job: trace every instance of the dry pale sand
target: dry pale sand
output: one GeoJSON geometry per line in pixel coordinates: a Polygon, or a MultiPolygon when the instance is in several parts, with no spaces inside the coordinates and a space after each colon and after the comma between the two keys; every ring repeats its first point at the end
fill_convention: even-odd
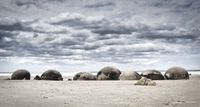
{"type": "Polygon", "coordinates": [[[137,86],[133,84],[137,81],[51,81],[21,80],[0,80],[0,106],[3,107],[169,107],[173,106],[180,107],[200,107],[200,76],[194,76],[189,80],[168,80],[156,81],[158,86],[137,86]]]}

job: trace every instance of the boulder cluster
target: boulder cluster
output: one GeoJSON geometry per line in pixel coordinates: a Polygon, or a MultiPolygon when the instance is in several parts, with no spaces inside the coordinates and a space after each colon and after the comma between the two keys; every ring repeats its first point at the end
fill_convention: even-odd
{"type": "MultiPolygon", "coordinates": [[[[185,79],[189,79],[189,76],[188,71],[183,68],[179,67],[172,67],[167,70],[163,76],[162,73],[160,71],[152,69],[153,70],[147,70],[139,74],[135,71],[120,71],[118,68],[110,66],[109,66],[102,68],[97,74],[97,75],[87,72],[80,72],[74,75],[73,80],[140,80],[135,84],[138,85],[154,85],[156,84],[152,81],[150,80],[172,80],[185,79]]],[[[58,71],[54,70],[47,70],[40,76],[36,75],[34,79],[35,80],[63,80],[62,74],[58,71]]],[[[30,80],[31,75],[29,71],[23,69],[19,69],[12,73],[11,80],[21,80],[25,79],[26,80],[30,80]]]]}

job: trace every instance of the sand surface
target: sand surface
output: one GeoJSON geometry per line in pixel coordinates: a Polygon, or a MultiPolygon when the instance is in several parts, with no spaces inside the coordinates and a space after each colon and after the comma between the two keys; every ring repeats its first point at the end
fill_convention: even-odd
{"type": "Polygon", "coordinates": [[[25,80],[0,80],[0,106],[3,107],[169,107],[173,106],[178,107],[200,107],[200,76],[194,76],[189,80],[162,80],[156,81],[157,86],[137,86],[133,84],[137,81],[47,81],[25,80]]]}

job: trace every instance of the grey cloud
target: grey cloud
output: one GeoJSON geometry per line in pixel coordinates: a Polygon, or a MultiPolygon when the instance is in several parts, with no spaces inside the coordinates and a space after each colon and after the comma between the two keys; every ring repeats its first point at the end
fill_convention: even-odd
{"type": "Polygon", "coordinates": [[[15,31],[19,31],[34,32],[44,32],[46,31],[42,31],[34,29],[35,28],[31,26],[31,24],[36,23],[37,23],[37,20],[25,21],[21,21],[17,19],[13,19],[7,18],[2,17],[1,19],[0,17],[0,30],[3,31],[9,31],[7,32],[11,31],[9,32],[15,31]]]}
{"type": "Polygon", "coordinates": [[[22,7],[29,8],[33,7],[44,8],[44,4],[58,2],[62,2],[65,0],[15,0],[15,2],[14,2],[17,6],[22,7]]]}
{"type": "Polygon", "coordinates": [[[61,38],[60,40],[56,40],[56,39],[50,42],[51,44],[56,45],[70,46],[71,45],[82,44],[79,42],[80,41],[74,40],[74,38],[61,38]]]}
{"type": "Polygon", "coordinates": [[[8,31],[0,30],[0,39],[4,38],[5,37],[12,37],[14,34],[12,32],[8,31]]]}
{"type": "MultiPolygon", "coordinates": [[[[4,49],[6,51],[1,53],[0,52],[0,56],[13,57],[13,56],[24,57],[38,57],[40,60],[48,62],[58,62],[62,60],[67,61],[73,60],[74,61],[87,61],[89,60],[99,62],[106,62],[129,63],[133,61],[134,59],[143,58],[148,60],[162,54],[174,54],[177,52],[183,52],[187,50],[193,49],[200,50],[198,46],[191,48],[191,46],[198,45],[200,31],[198,29],[194,31],[193,28],[189,29],[185,26],[177,26],[175,22],[175,24],[167,23],[163,24],[162,22],[155,24],[140,22],[135,22],[131,19],[135,17],[131,15],[128,16],[126,21],[118,18],[98,16],[89,16],[78,13],[71,12],[60,15],[47,19],[42,19],[26,21],[17,21],[7,20],[11,23],[6,23],[3,21],[1,21],[0,26],[0,49],[4,49]],[[186,29],[182,33],[181,29],[186,29]],[[187,43],[188,46],[181,45],[187,43]]],[[[89,8],[98,8],[106,6],[111,6],[115,4],[102,4],[100,5],[85,5],[89,8]]],[[[190,8],[194,6],[188,5],[184,5],[180,8],[190,8]]],[[[154,6],[158,7],[166,4],[159,3],[154,6]]]]}
{"type": "MultiPolygon", "coordinates": [[[[64,33],[57,34],[57,31],[53,31],[49,36],[49,31],[44,31],[43,30],[42,35],[40,31],[36,30],[30,25],[27,26],[33,30],[31,31],[35,33],[34,34],[26,33],[29,35],[29,39],[25,38],[22,37],[26,35],[21,35],[22,39],[22,40],[17,41],[13,41],[11,42],[16,44],[10,44],[11,48],[10,48],[13,52],[17,52],[17,54],[12,54],[15,55],[19,56],[22,52],[27,54],[28,56],[31,55],[35,55],[42,56],[42,55],[47,53],[54,56],[72,56],[76,54],[71,51],[79,49],[82,50],[82,54],[86,52],[86,53],[85,55],[90,56],[89,58],[97,60],[97,58],[102,57],[107,57],[111,55],[115,55],[116,57],[135,56],[145,55],[149,53],[160,53],[164,52],[171,53],[164,49],[154,48],[146,48],[142,47],[141,49],[139,48],[133,49],[135,48],[117,48],[117,45],[122,45],[125,47],[130,44],[134,44],[135,43],[130,40],[134,39],[138,39],[133,36],[127,36],[126,38],[127,32],[124,31],[124,29],[130,29],[134,31],[134,32],[138,32],[142,35],[137,36],[139,40],[136,40],[139,42],[144,40],[139,39],[141,38],[145,38],[149,40],[156,39],[161,39],[178,38],[184,38],[188,39],[189,37],[187,35],[183,36],[171,36],[170,34],[170,38],[167,34],[162,35],[158,31],[162,30],[166,30],[170,32],[176,29],[172,26],[161,26],[163,27],[158,26],[157,28],[152,28],[149,26],[142,27],[138,27],[137,30],[131,26],[127,27],[127,25],[120,25],[115,23],[113,27],[113,23],[112,23],[107,20],[109,19],[103,19],[107,22],[109,22],[107,26],[110,26],[107,28],[110,28],[115,30],[119,30],[119,33],[114,33],[110,32],[103,34],[95,32],[92,32],[96,29],[87,29],[90,31],[91,35],[89,36],[88,37],[88,33],[84,34],[84,32],[80,32],[80,28],[79,30],[74,29],[76,33],[69,31],[68,34],[64,33]],[[98,53],[95,53],[100,56],[98,56],[90,55],[85,51],[89,50],[91,51],[96,50],[103,47],[107,47],[108,46],[112,47],[108,50],[104,52],[103,50],[98,53]],[[93,41],[88,41],[88,38],[93,35],[93,41]],[[67,52],[66,52],[61,49],[66,49],[64,48],[72,49],[67,52]],[[36,42],[34,43],[29,43],[29,40],[34,41],[36,42]],[[38,47],[37,43],[43,43],[38,47]],[[37,42],[37,38],[42,42],[37,42]],[[116,29],[119,25],[121,27],[117,29],[116,29]],[[145,33],[144,30],[148,30],[145,33]],[[15,47],[19,47],[16,50],[15,47]],[[149,30],[154,30],[150,32],[149,30]],[[112,24],[112,26],[108,25],[112,24]],[[145,28],[148,27],[150,28],[145,28]]],[[[47,23],[45,26],[57,27],[60,25],[55,26],[51,26],[53,25],[47,23]]],[[[87,20],[87,23],[91,23],[90,20],[87,20]]],[[[106,29],[104,25],[100,26],[105,29],[106,29]]],[[[27,32],[27,29],[22,32],[27,32]]],[[[128,32],[129,35],[131,35],[131,32],[128,32]]],[[[2,47],[7,47],[4,45],[2,45],[2,47]]],[[[100,22],[105,23],[102,20],[100,22]]],[[[6,41],[1,42],[4,44],[5,42],[6,41]]],[[[3,29],[1,30],[5,30],[7,29],[3,29]]],[[[18,31],[17,28],[16,31],[18,31]]]]}
{"type": "Polygon", "coordinates": [[[160,31],[164,30],[167,31],[165,30],[170,31],[176,30],[176,26],[170,25],[159,25],[155,26],[152,30],[160,31]]]}
{"type": "Polygon", "coordinates": [[[15,23],[12,25],[0,25],[0,29],[3,30],[13,31],[16,30],[23,30],[23,28],[21,24],[19,23],[15,23]]]}
{"type": "Polygon", "coordinates": [[[18,34],[13,32],[8,31],[0,30],[0,48],[3,49],[9,49],[14,46],[17,46],[18,43],[13,39],[16,37],[14,36],[18,34]]]}
{"type": "Polygon", "coordinates": [[[161,46],[157,46],[153,44],[145,43],[143,45],[141,44],[135,44],[127,45],[129,44],[119,45],[114,45],[112,46],[106,45],[102,47],[99,47],[98,50],[94,51],[90,53],[88,53],[89,55],[88,54],[89,59],[97,61],[106,62],[113,61],[119,63],[130,63],[134,60],[138,59],[139,58],[150,59],[155,57],[155,55],[175,53],[174,52],[173,50],[166,49],[165,47],[161,46]]]}
{"type": "Polygon", "coordinates": [[[57,25],[68,26],[81,29],[85,28],[89,29],[93,29],[100,28],[104,25],[108,24],[109,23],[107,19],[103,18],[95,17],[87,17],[81,14],[75,13],[66,13],[62,14],[58,16],[51,18],[49,21],[50,24],[57,25]]]}
{"type": "Polygon", "coordinates": [[[102,46],[102,44],[96,43],[83,43],[80,45],[81,44],[70,46],[67,47],[71,49],[76,49],[74,50],[78,49],[87,51],[92,50],[98,49],[98,48],[102,46]]]}
{"type": "Polygon", "coordinates": [[[50,21],[51,24],[56,25],[68,26],[79,29],[89,29],[94,33],[101,34],[99,35],[114,34],[130,34],[138,29],[132,26],[124,25],[126,24],[121,24],[122,22],[117,21],[113,21],[109,19],[105,18],[91,17],[86,17],[79,14],[72,14],[68,13],[57,17],[55,17],[51,20],[50,21]]]}
{"type": "Polygon", "coordinates": [[[125,26],[104,26],[106,27],[102,27],[98,29],[93,30],[94,33],[97,33],[101,35],[110,34],[130,34],[135,31],[137,30],[135,28],[131,28],[130,26],[130,28],[125,26]]]}
{"type": "Polygon", "coordinates": [[[168,8],[169,6],[174,7],[171,9],[175,8],[174,9],[178,10],[182,11],[180,10],[191,9],[197,9],[198,6],[199,8],[199,4],[200,2],[197,0],[188,0],[190,1],[186,0],[185,1],[183,0],[175,0],[177,1],[171,0],[165,0],[159,1],[161,0],[154,2],[152,2],[152,4],[153,6],[160,7],[168,8]]]}
{"type": "Polygon", "coordinates": [[[113,6],[115,4],[111,2],[106,2],[104,3],[98,3],[89,5],[85,5],[86,8],[100,8],[104,7],[113,6]]]}
{"type": "MultiPolygon", "coordinates": [[[[173,23],[173,19],[179,23],[177,24],[181,24],[181,26],[186,26],[191,28],[192,27],[198,27],[200,26],[199,23],[195,23],[199,21],[200,14],[199,16],[200,10],[200,1],[198,0],[175,0],[177,1],[171,0],[167,0],[165,1],[161,1],[151,2],[151,4],[157,8],[163,9],[166,11],[164,11],[165,13],[160,12],[160,14],[166,15],[167,13],[168,15],[168,16],[172,17],[172,21],[173,23]]],[[[174,23],[176,23],[175,21],[174,23]]]]}
{"type": "Polygon", "coordinates": [[[163,32],[155,31],[151,31],[149,32],[143,32],[137,35],[137,37],[143,39],[141,38],[145,39],[154,40],[158,40],[158,39],[166,42],[173,43],[188,43],[196,41],[200,32],[199,32],[196,34],[192,32],[188,34],[185,34],[180,32],[176,33],[178,32],[163,32]]]}
{"type": "Polygon", "coordinates": [[[95,39],[98,40],[106,40],[114,38],[117,39],[115,38],[120,38],[120,35],[114,34],[110,34],[106,35],[99,35],[95,36],[95,39]]]}
{"type": "Polygon", "coordinates": [[[29,6],[34,6],[38,7],[40,5],[36,3],[39,1],[35,2],[30,0],[31,1],[21,1],[17,0],[19,1],[15,1],[16,5],[21,7],[24,6],[27,8],[31,7],[29,6]]]}
{"type": "Polygon", "coordinates": [[[7,18],[1,17],[0,20],[0,30],[9,31],[24,30],[25,30],[25,27],[21,24],[23,23],[18,20],[7,18]]]}
{"type": "Polygon", "coordinates": [[[97,49],[101,47],[101,45],[97,44],[85,44],[82,48],[82,49],[87,50],[93,50],[97,49]]]}

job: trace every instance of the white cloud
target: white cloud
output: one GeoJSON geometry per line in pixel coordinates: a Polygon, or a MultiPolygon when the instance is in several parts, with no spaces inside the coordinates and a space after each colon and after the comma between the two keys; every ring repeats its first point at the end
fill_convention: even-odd
{"type": "Polygon", "coordinates": [[[7,51],[8,50],[0,49],[0,53],[6,53],[7,51]]]}

